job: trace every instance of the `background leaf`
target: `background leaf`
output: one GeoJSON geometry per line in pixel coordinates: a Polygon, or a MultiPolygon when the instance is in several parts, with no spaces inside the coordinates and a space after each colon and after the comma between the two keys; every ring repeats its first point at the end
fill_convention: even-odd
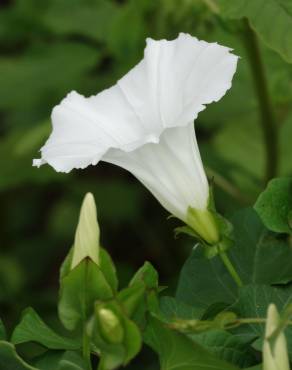
{"type": "Polygon", "coordinates": [[[266,189],[259,197],[255,205],[255,209],[261,218],[266,227],[271,230],[275,232],[284,233],[291,233],[292,229],[292,178],[278,178],[270,181],[266,189]]]}
{"type": "Polygon", "coordinates": [[[168,329],[156,319],[152,318],[150,321],[146,334],[146,342],[159,354],[161,370],[169,370],[174,368],[178,370],[206,370],[211,368],[215,370],[236,370],[236,367],[224,361],[220,360],[213,355],[209,353],[200,346],[184,335],[168,329]]]}
{"type": "Polygon", "coordinates": [[[74,340],[67,337],[67,338],[57,334],[45,324],[37,314],[32,308],[27,308],[24,312],[21,320],[14,330],[11,340],[13,344],[18,344],[32,341],[39,343],[50,349],[65,349],[69,350],[78,349],[82,346],[79,340],[74,340]]]}
{"type": "Polygon", "coordinates": [[[292,11],[291,2],[288,0],[236,0],[232,1],[226,0],[219,0],[223,16],[234,18],[240,18],[247,17],[249,20],[252,27],[264,42],[268,46],[279,53],[288,62],[292,63],[292,47],[289,41],[292,37],[292,11]],[[269,25],[273,24],[273,32],[269,25]]]}
{"type": "Polygon", "coordinates": [[[15,347],[11,344],[7,342],[4,341],[0,341],[0,368],[7,370],[38,370],[38,369],[32,366],[31,366],[23,361],[16,352],[15,347]]]}

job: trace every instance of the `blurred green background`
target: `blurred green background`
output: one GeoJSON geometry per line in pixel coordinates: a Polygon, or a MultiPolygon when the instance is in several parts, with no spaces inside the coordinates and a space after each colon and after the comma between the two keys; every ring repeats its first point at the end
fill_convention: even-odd
{"type": "MultiPolygon", "coordinates": [[[[58,270],[63,259],[72,244],[82,198],[87,191],[92,191],[96,198],[103,245],[111,254],[118,267],[121,284],[125,284],[133,272],[146,260],[151,261],[160,273],[162,285],[169,286],[168,294],[174,291],[178,273],[192,246],[186,236],[174,240],[173,228],[176,222],[166,219],[168,215],[146,189],[129,174],[119,168],[105,164],[66,174],[55,173],[48,165],[38,169],[32,167],[32,158],[36,158],[50,131],[50,111],[72,88],[85,95],[94,94],[113,84],[142,58],[146,37],[161,38],[175,38],[179,32],[186,32],[208,41],[215,41],[233,48],[235,53],[241,57],[232,88],[220,102],[209,106],[199,116],[196,122],[198,140],[208,175],[214,177],[216,201],[221,212],[228,214],[240,207],[250,205],[264,186],[265,150],[259,115],[259,109],[250,67],[253,61],[248,57],[238,21],[224,21],[216,13],[216,8],[212,0],[18,0],[1,0],[0,5],[0,212],[0,315],[9,329],[15,325],[22,310],[32,305],[46,321],[55,321],[58,289],[58,270]]],[[[276,114],[279,136],[279,156],[278,175],[292,175],[292,66],[284,62],[280,56],[260,43],[269,88],[276,114]]]]}

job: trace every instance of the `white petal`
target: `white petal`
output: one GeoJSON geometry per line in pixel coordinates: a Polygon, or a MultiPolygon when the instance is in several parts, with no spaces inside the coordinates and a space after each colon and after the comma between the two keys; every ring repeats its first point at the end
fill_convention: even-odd
{"type": "Polygon", "coordinates": [[[200,111],[204,109],[206,104],[219,100],[231,86],[231,81],[236,68],[237,57],[230,53],[228,48],[219,45],[215,43],[207,43],[185,34],[180,34],[176,40],[170,41],[163,40],[159,41],[148,39],[143,60],[112,87],[94,96],[87,98],[72,91],[53,111],[52,116],[53,131],[48,141],[41,150],[42,156],[41,160],[34,161],[34,165],[38,166],[44,163],[48,163],[58,171],[68,172],[74,168],[84,168],[90,164],[95,164],[112,148],[130,152],[148,143],[157,143],[161,134],[168,127],[185,126],[195,118],[200,111]]]}
{"type": "Polygon", "coordinates": [[[209,195],[208,184],[198,149],[194,129],[192,121],[188,126],[184,127],[166,129],[161,136],[159,144],[147,144],[131,152],[126,152],[116,149],[112,149],[104,156],[103,160],[117,165],[124,168],[129,171],[143,183],[169,212],[184,221],[186,221],[187,210],[189,206],[199,209],[206,209],[209,195]]]}

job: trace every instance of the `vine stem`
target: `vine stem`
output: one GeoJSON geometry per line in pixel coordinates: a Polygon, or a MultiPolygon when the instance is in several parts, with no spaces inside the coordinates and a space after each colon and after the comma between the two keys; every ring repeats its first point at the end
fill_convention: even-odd
{"type": "Polygon", "coordinates": [[[265,70],[257,37],[255,33],[250,26],[248,21],[246,18],[243,22],[244,31],[243,34],[243,39],[248,56],[255,89],[259,104],[261,120],[260,120],[264,138],[266,157],[265,182],[276,176],[278,165],[278,132],[273,107],[269,93],[265,70]]]}
{"type": "Polygon", "coordinates": [[[84,326],[83,331],[82,348],[83,357],[85,361],[86,365],[87,363],[88,370],[92,370],[91,360],[90,355],[90,341],[88,335],[86,331],[86,329],[84,326]]]}
{"type": "Polygon", "coordinates": [[[220,257],[231,276],[237,285],[238,287],[242,287],[243,285],[242,281],[226,253],[226,252],[223,251],[219,253],[219,255],[220,257]]]}

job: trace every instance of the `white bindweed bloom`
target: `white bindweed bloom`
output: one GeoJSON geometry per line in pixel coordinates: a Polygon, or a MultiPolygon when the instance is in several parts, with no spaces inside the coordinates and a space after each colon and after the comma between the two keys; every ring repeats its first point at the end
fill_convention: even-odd
{"type": "Polygon", "coordinates": [[[208,43],[186,34],[180,34],[178,38],[172,41],[147,39],[147,44],[142,61],[131,70],[113,86],[96,95],[87,98],[75,92],[71,92],[62,102],[53,109],[52,116],[53,132],[41,151],[41,159],[34,160],[34,165],[39,166],[48,162],[56,171],[69,172],[74,168],[78,169],[97,164],[100,160],[115,164],[128,170],[142,182],[168,211],[194,228],[199,228],[203,225],[202,231],[196,230],[209,243],[218,238],[217,231],[207,226],[207,234],[203,230],[206,225],[205,213],[207,209],[209,194],[209,187],[202,163],[196,139],[193,123],[199,112],[205,109],[205,105],[220,99],[231,86],[232,78],[235,72],[238,58],[230,52],[230,49],[214,43],[208,43]],[[194,218],[188,216],[189,206],[197,211],[194,218]]]}

